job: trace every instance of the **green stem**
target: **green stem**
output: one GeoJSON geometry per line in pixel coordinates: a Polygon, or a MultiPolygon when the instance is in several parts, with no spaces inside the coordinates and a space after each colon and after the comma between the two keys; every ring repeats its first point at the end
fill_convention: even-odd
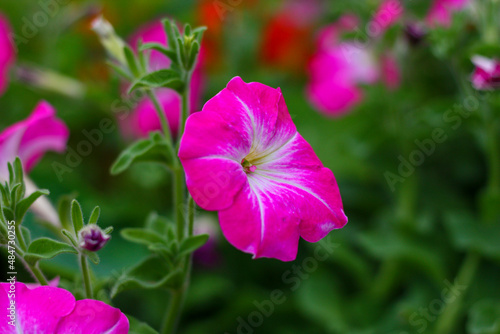
{"type": "Polygon", "coordinates": [[[41,285],[48,285],[48,281],[47,280],[37,265],[31,266],[30,264],[29,267],[35,277],[41,285]]]}
{"type": "Polygon", "coordinates": [[[89,267],[86,256],[82,254],[80,256],[80,261],[83,278],[86,295],[87,298],[91,299],[93,295],[92,290],[89,267]]]}
{"type": "Polygon", "coordinates": [[[461,313],[462,303],[467,290],[471,284],[480,261],[480,256],[473,252],[469,252],[466,257],[456,277],[454,284],[455,286],[462,285],[464,286],[460,293],[453,302],[447,303],[443,311],[437,321],[435,333],[438,334],[447,334],[452,333],[459,317],[461,313]]]}
{"type": "Polygon", "coordinates": [[[24,253],[25,252],[27,251],[27,245],[24,239],[21,228],[21,225],[16,223],[15,229],[16,233],[16,237],[20,247],[24,253]]]}
{"type": "Polygon", "coordinates": [[[189,236],[193,236],[194,232],[194,222],[195,206],[193,198],[189,194],[188,201],[188,234],[189,236]]]}
{"type": "Polygon", "coordinates": [[[147,91],[148,96],[153,103],[156,111],[159,117],[162,128],[164,134],[168,140],[169,143],[173,142],[172,141],[172,137],[168,120],[166,117],[165,112],[158,100],[155,93],[150,89],[145,90],[147,91]]]}
{"type": "Polygon", "coordinates": [[[178,241],[181,242],[184,238],[186,226],[185,225],[185,215],[184,197],[185,189],[184,172],[182,168],[179,167],[174,169],[174,207],[176,220],[177,232],[178,241]]]}
{"type": "Polygon", "coordinates": [[[179,288],[181,289],[172,291],[170,303],[160,334],[173,334],[175,331],[179,316],[182,306],[184,297],[185,289],[183,288],[179,288]]]}
{"type": "Polygon", "coordinates": [[[376,300],[383,301],[388,295],[391,290],[394,286],[397,276],[399,272],[399,262],[395,259],[386,259],[382,264],[380,269],[372,285],[372,294],[376,300]]]}
{"type": "Polygon", "coordinates": [[[178,143],[180,143],[180,139],[181,139],[184,132],[185,124],[189,114],[190,102],[189,104],[191,73],[189,72],[185,74],[185,78],[184,83],[185,81],[186,85],[182,94],[182,113],[180,119],[178,137],[178,143]]]}

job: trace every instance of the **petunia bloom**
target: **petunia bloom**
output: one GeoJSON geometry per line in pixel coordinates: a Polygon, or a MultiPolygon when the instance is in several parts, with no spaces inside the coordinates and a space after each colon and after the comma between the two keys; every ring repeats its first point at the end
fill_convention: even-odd
{"type": "Polygon", "coordinates": [[[201,111],[190,116],[180,145],[179,156],[185,171],[188,190],[197,204],[205,210],[218,211],[220,226],[225,237],[233,246],[258,258],[267,257],[290,261],[296,258],[300,236],[308,242],[317,242],[334,229],[342,228],[347,222],[337,184],[332,172],[323,166],[311,147],[298,132],[290,116],[281,91],[259,83],[245,83],[240,77],[235,77],[228,83],[227,87],[206,103],[201,111]]]}
{"type": "Polygon", "coordinates": [[[450,26],[452,19],[453,12],[461,10],[469,4],[469,0],[434,0],[434,1],[427,15],[426,19],[427,23],[431,26],[441,26],[446,27],[450,26]]]}
{"type": "Polygon", "coordinates": [[[351,15],[340,18],[337,22],[325,27],[319,32],[316,44],[316,50],[309,63],[308,69],[309,79],[306,90],[307,97],[313,106],[326,115],[335,117],[344,115],[349,112],[363,100],[363,93],[361,86],[365,84],[373,84],[381,79],[391,89],[398,88],[400,81],[399,69],[395,60],[388,52],[381,57],[377,57],[373,49],[368,45],[349,40],[342,40],[342,34],[353,31],[358,23],[357,18],[351,15]]]}
{"type": "Polygon", "coordinates": [[[480,90],[485,90],[500,89],[500,61],[477,55],[472,58],[472,62],[476,67],[472,75],[471,81],[475,89],[480,90]]]}
{"type": "Polygon", "coordinates": [[[363,93],[359,86],[361,84],[372,84],[379,78],[379,71],[375,58],[368,48],[352,42],[341,42],[327,48],[319,48],[310,61],[309,68],[309,81],[307,87],[307,95],[312,104],[319,110],[327,115],[334,116],[339,116],[348,112],[362,101],[363,93]]]}
{"type": "Polygon", "coordinates": [[[373,35],[379,35],[386,31],[390,27],[396,23],[401,17],[403,13],[403,7],[400,1],[396,0],[384,0],[377,10],[369,26],[372,31],[373,35]]]}
{"type": "MultiPolygon", "coordinates": [[[[161,124],[153,103],[150,99],[146,97],[137,102],[130,115],[121,122],[121,126],[125,135],[133,137],[147,137],[150,131],[161,130],[161,124]]],[[[178,93],[171,89],[167,88],[158,88],[155,92],[160,104],[163,108],[169,122],[170,130],[174,136],[177,134],[181,109],[181,98],[178,93]]],[[[140,29],[137,33],[133,35],[130,41],[131,45],[135,50],[140,39],[144,43],[158,43],[167,46],[167,37],[162,24],[159,20],[140,29]]],[[[191,112],[196,110],[201,100],[202,84],[202,77],[200,61],[193,73],[190,89],[190,102],[191,112]]],[[[155,71],[167,68],[171,65],[170,59],[158,51],[151,51],[148,62],[150,71],[155,71]]]]}
{"type": "Polygon", "coordinates": [[[0,312],[1,316],[0,325],[0,334],[85,334],[89,333],[96,334],[128,334],[129,324],[127,317],[118,309],[112,307],[100,301],[87,299],[76,301],[71,293],[63,289],[50,286],[43,286],[30,289],[23,283],[18,282],[14,284],[8,283],[0,283],[0,312]]]}
{"type": "MultiPolygon", "coordinates": [[[[47,151],[51,151],[62,152],[66,150],[67,141],[69,136],[69,130],[63,122],[55,117],[55,109],[48,103],[43,101],[38,104],[33,112],[28,118],[9,127],[0,133],[0,181],[7,180],[9,176],[7,163],[12,163],[17,156],[21,159],[25,172],[28,173],[39,161],[47,151]]],[[[41,218],[56,225],[60,224],[57,214],[46,198],[42,197],[37,200],[32,208],[41,218]]],[[[37,187],[26,177],[27,194],[32,193],[37,187]]]]}
{"type": "Polygon", "coordinates": [[[7,81],[8,71],[10,67],[14,61],[15,57],[15,51],[14,46],[10,37],[11,33],[11,30],[9,25],[7,19],[3,17],[0,12],[0,96],[5,90],[7,85],[7,81]]]}

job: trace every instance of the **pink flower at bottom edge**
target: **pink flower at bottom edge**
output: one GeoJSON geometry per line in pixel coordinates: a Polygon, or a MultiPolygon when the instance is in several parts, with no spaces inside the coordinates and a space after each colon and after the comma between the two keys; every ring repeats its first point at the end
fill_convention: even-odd
{"type": "Polygon", "coordinates": [[[323,166],[311,147],[298,132],[291,118],[280,90],[258,83],[245,83],[240,77],[235,77],[228,83],[227,87],[206,103],[202,111],[191,115],[187,120],[185,132],[181,141],[179,155],[186,174],[187,187],[197,204],[205,210],[219,211],[219,220],[223,234],[232,245],[245,252],[253,254],[254,258],[267,257],[288,261],[296,259],[299,237],[311,242],[317,242],[334,229],[342,228],[347,222],[337,184],[332,172],[323,166]]]}
{"type": "Polygon", "coordinates": [[[5,334],[122,334],[128,333],[129,326],[127,317],[117,309],[97,300],[82,300],[76,301],[71,293],[63,289],[50,286],[43,286],[30,289],[23,283],[17,282],[13,285],[6,283],[0,283],[0,333],[5,334]],[[15,326],[8,324],[14,320],[15,326]]]}
{"type": "Polygon", "coordinates": [[[0,13],[0,95],[2,95],[6,88],[7,82],[8,71],[10,67],[14,61],[15,57],[15,49],[10,36],[11,34],[11,29],[6,18],[0,13]]]}

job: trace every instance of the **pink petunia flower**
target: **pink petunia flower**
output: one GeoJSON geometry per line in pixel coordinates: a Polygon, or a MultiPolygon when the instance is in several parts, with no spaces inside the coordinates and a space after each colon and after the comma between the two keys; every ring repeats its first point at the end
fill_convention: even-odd
{"type": "Polygon", "coordinates": [[[13,285],[9,283],[0,283],[0,333],[5,334],[89,334],[128,334],[129,324],[127,317],[118,309],[112,307],[100,301],[87,299],[76,301],[71,293],[63,289],[50,286],[43,286],[30,289],[23,283],[17,282],[13,285]]]}
{"type": "Polygon", "coordinates": [[[309,66],[309,81],[307,87],[307,95],[312,104],[319,110],[330,116],[339,116],[348,112],[362,101],[363,94],[359,86],[361,84],[372,84],[379,78],[379,71],[376,60],[368,48],[359,44],[348,42],[342,42],[327,49],[319,49],[316,54],[312,57],[309,66]]]}
{"type": "Polygon", "coordinates": [[[7,19],[3,17],[0,12],[0,96],[5,90],[7,85],[8,77],[8,71],[10,67],[14,61],[15,57],[15,50],[14,46],[10,37],[11,33],[11,30],[9,25],[7,19]]]}
{"type": "Polygon", "coordinates": [[[478,90],[485,90],[500,89],[500,61],[493,59],[488,58],[481,56],[477,55],[472,58],[472,63],[476,66],[471,79],[473,87],[478,90]]]}
{"type": "MultiPolygon", "coordinates": [[[[25,172],[28,173],[39,161],[47,151],[65,152],[66,147],[69,134],[69,130],[63,122],[55,117],[55,110],[49,103],[42,101],[36,107],[32,114],[26,119],[7,128],[0,133],[0,181],[8,179],[9,175],[7,166],[9,162],[13,162],[18,155],[21,159],[25,172]]],[[[46,198],[42,197],[37,200],[32,208],[41,218],[56,225],[60,224],[58,216],[54,209],[46,198]]],[[[29,178],[25,178],[27,194],[28,195],[35,191],[36,187],[29,178]]]]}
{"type": "Polygon", "coordinates": [[[348,222],[343,210],[339,189],[332,172],[323,166],[311,147],[298,132],[291,118],[280,90],[258,83],[247,83],[235,76],[221,92],[207,102],[201,111],[190,116],[180,145],[179,156],[185,170],[187,187],[197,204],[205,210],[218,211],[220,224],[223,234],[232,245],[245,252],[253,254],[254,258],[267,257],[290,261],[296,259],[299,237],[311,242],[317,242],[334,229],[341,228],[348,222]]]}
{"type": "Polygon", "coordinates": [[[454,12],[461,10],[469,4],[469,0],[434,0],[434,1],[427,15],[426,19],[427,23],[431,26],[438,26],[449,27],[451,23],[453,11],[454,12]]]}
{"type": "Polygon", "coordinates": [[[371,29],[374,34],[379,35],[386,31],[390,27],[396,23],[401,17],[403,14],[404,9],[400,1],[396,0],[384,0],[380,6],[377,10],[370,24],[371,29]]]}
{"type": "MultiPolygon", "coordinates": [[[[136,137],[147,137],[150,131],[161,130],[161,124],[156,111],[152,102],[149,98],[145,98],[139,101],[128,117],[121,122],[122,130],[126,136],[136,137]]],[[[160,88],[155,91],[158,99],[164,110],[168,120],[171,131],[174,136],[177,134],[181,109],[181,98],[178,93],[171,89],[167,88],[160,88]]],[[[167,46],[167,37],[162,24],[159,20],[147,25],[134,34],[130,40],[131,45],[136,51],[139,40],[145,43],[158,43],[167,46]]],[[[202,91],[202,75],[200,61],[193,73],[190,88],[190,102],[191,112],[197,110],[201,99],[202,91]]],[[[152,50],[149,59],[149,71],[155,71],[168,68],[171,63],[170,59],[158,51],[152,50]]]]}

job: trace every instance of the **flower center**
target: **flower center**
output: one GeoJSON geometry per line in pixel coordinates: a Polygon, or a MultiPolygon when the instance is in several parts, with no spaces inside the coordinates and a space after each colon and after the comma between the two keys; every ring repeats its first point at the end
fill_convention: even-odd
{"type": "Polygon", "coordinates": [[[254,171],[258,168],[249,161],[244,158],[243,160],[242,158],[241,164],[245,172],[248,173],[254,172],[254,171]]]}

